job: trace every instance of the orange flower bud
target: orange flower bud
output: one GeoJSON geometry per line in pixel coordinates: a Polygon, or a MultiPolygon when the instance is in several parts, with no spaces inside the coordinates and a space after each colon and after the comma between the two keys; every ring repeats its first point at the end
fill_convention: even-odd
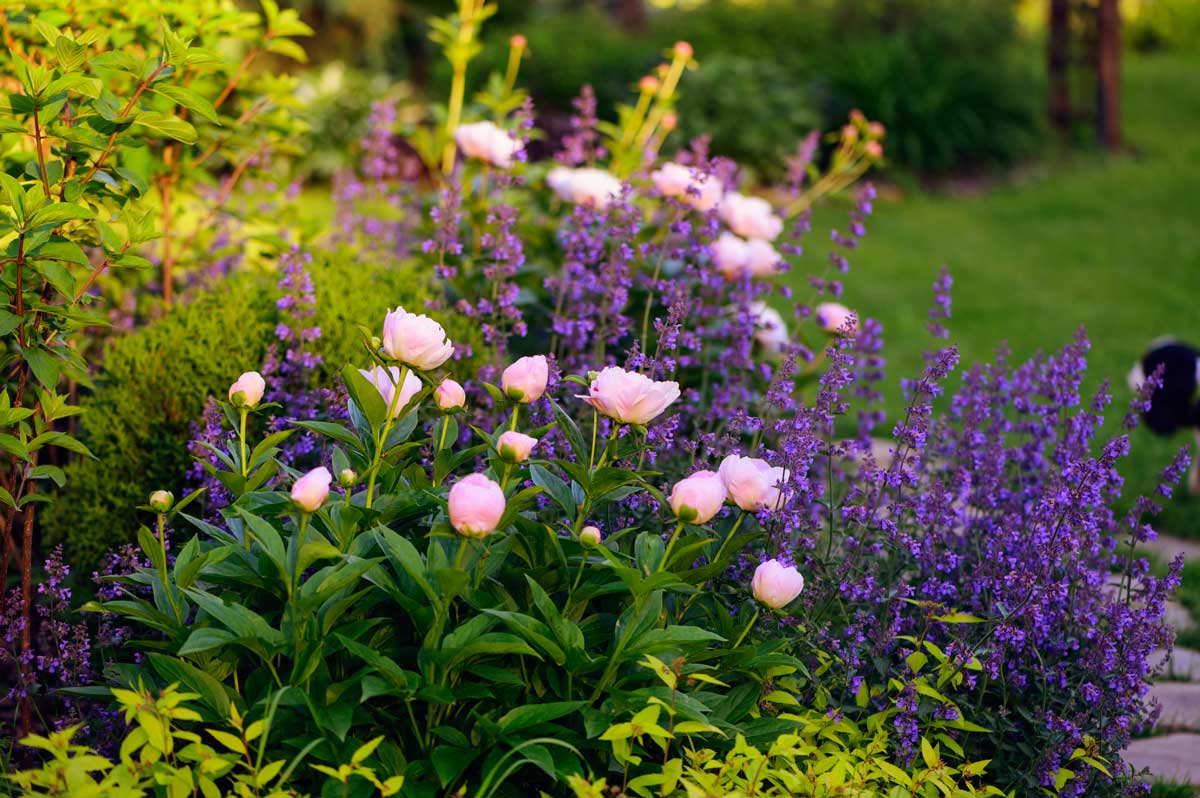
{"type": "Polygon", "coordinates": [[[528,43],[526,37],[522,34],[514,34],[510,40],[510,46],[514,49],[522,50],[526,48],[528,43]]]}
{"type": "Polygon", "coordinates": [[[667,131],[671,131],[675,129],[677,125],[677,115],[673,112],[668,112],[663,115],[661,123],[662,128],[667,131]]]}
{"type": "Polygon", "coordinates": [[[657,93],[661,84],[658,78],[651,75],[645,75],[639,82],[638,87],[641,92],[650,94],[657,93]]]}
{"type": "Polygon", "coordinates": [[[677,56],[686,59],[691,59],[694,53],[692,46],[687,41],[677,41],[674,46],[674,51],[677,56]]]}

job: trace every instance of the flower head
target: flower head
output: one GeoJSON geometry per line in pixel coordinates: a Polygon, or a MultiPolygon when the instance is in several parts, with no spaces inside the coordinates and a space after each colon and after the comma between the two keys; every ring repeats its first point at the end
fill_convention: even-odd
{"type": "Polygon", "coordinates": [[[468,537],[482,538],[492,534],[496,529],[505,511],[506,503],[503,491],[497,483],[482,474],[471,474],[457,481],[450,491],[448,497],[448,504],[450,523],[458,533],[468,537]]]}
{"type": "Polygon", "coordinates": [[[330,485],[332,481],[332,475],[328,469],[322,466],[306,473],[293,484],[290,494],[293,502],[306,512],[314,512],[319,509],[329,494],[330,485]]]}
{"type": "Polygon", "coordinates": [[[704,524],[711,520],[720,510],[726,499],[726,487],[720,475],[711,471],[701,470],[674,484],[669,499],[670,506],[678,519],[696,524],[704,524]]]}
{"type": "Polygon", "coordinates": [[[360,373],[371,382],[380,394],[393,419],[401,415],[410,401],[422,388],[422,383],[419,377],[411,371],[405,373],[403,384],[399,386],[399,397],[395,396],[395,392],[400,379],[401,370],[397,367],[389,367],[375,366],[370,371],[359,369],[360,373]]]}
{"type": "Polygon", "coordinates": [[[603,369],[591,383],[589,394],[581,397],[604,415],[621,423],[645,425],[658,416],[680,396],[679,384],[674,381],[655,381],[642,374],[611,366],[603,369]]]}
{"type": "Polygon", "coordinates": [[[529,459],[533,449],[539,440],[514,430],[509,430],[501,434],[497,441],[497,450],[503,459],[512,463],[522,463],[529,459]]]}
{"type": "Polygon", "coordinates": [[[816,306],[814,313],[814,318],[818,326],[827,334],[853,338],[857,333],[858,326],[856,313],[843,305],[835,302],[827,302],[816,306]]]}
{"type": "Polygon", "coordinates": [[[434,392],[435,403],[441,411],[449,411],[465,407],[466,395],[463,386],[453,379],[447,378],[442,380],[434,392]]]}
{"type": "Polygon", "coordinates": [[[260,402],[265,390],[265,381],[257,371],[244,372],[230,387],[228,394],[230,400],[236,407],[255,408],[260,402]]]}
{"type": "Polygon", "coordinates": [[[774,240],[782,232],[783,222],[768,201],[759,197],[750,197],[733,192],[724,194],[719,207],[719,215],[734,233],[745,238],[752,239],[774,240]]]}
{"type": "Polygon", "coordinates": [[[780,485],[784,483],[789,476],[785,468],[773,467],[764,460],[729,454],[721,463],[719,471],[727,490],[728,498],[743,510],[753,512],[764,508],[773,511],[779,509],[781,502],[780,485]]]}
{"type": "Polygon", "coordinates": [[[466,157],[481,160],[501,168],[511,167],[513,157],[521,148],[520,142],[511,134],[489,121],[459,125],[454,132],[455,143],[466,157]]]}
{"type": "Polygon", "coordinates": [[[547,386],[549,373],[547,358],[542,355],[522,357],[506,368],[501,375],[501,388],[508,398],[521,403],[528,404],[535,402],[542,396],[547,386]]]}
{"type": "Polygon", "coordinates": [[[667,162],[650,176],[659,193],[664,196],[677,198],[682,202],[705,213],[718,205],[723,194],[723,189],[720,182],[714,175],[699,173],[688,167],[675,162],[667,162]]]}
{"type": "Polygon", "coordinates": [[[804,588],[804,578],[794,566],[785,566],[775,558],[762,563],[756,568],[751,585],[754,597],[759,601],[774,609],[782,609],[798,597],[804,588]]]}
{"type": "Polygon", "coordinates": [[[442,325],[427,316],[409,313],[401,307],[387,313],[384,324],[382,340],[383,351],[391,358],[418,370],[427,371],[437,368],[448,360],[454,351],[442,325]]]}

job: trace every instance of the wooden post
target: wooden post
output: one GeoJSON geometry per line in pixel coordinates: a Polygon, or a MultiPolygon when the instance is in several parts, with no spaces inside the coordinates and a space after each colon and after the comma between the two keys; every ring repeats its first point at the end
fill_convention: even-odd
{"type": "Polygon", "coordinates": [[[1048,97],[1048,116],[1053,127],[1060,132],[1065,132],[1070,125],[1071,113],[1069,72],[1070,68],[1070,0],[1049,0],[1049,11],[1047,45],[1048,97]]]}
{"type": "Polygon", "coordinates": [[[1096,83],[1096,117],[1097,133],[1102,144],[1110,151],[1118,151],[1121,146],[1120,103],[1120,57],[1121,45],[1119,0],[1099,0],[1097,12],[1096,83]]]}

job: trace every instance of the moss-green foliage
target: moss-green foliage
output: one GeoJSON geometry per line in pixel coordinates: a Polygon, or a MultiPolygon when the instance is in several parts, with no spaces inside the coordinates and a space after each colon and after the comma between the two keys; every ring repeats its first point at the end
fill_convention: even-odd
{"type": "MultiPolygon", "coordinates": [[[[46,515],[44,530],[48,544],[64,543],[71,561],[88,570],[107,551],[134,538],[138,522],[136,508],[153,489],[165,488],[180,493],[190,460],[187,450],[191,424],[201,415],[207,396],[223,394],[241,372],[260,369],[279,316],[274,303],[278,293],[272,276],[241,274],[138,332],[114,340],[107,348],[93,394],[82,401],[81,436],[97,459],[72,464],[64,498],[46,515]]],[[[421,277],[421,266],[362,262],[356,253],[343,251],[315,255],[311,268],[317,295],[316,323],[323,333],[315,348],[325,360],[313,384],[333,385],[333,374],[349,361],[362,359],[358,324],[377,327],[389,306],[424,307],[429,296],[429,281],[421,277]]],[[[469,340],[471,332],[446,314],[449,335],[456,340],[469,340]]]]}

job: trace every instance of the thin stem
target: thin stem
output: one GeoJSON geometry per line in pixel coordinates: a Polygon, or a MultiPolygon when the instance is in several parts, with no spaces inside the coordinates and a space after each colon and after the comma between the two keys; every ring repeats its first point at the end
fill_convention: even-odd
{"type": "Polygon", "coordinates": [[[687,523],[681,520],[677,524],[675,529],[669,540],[663,556],[656,570],[658,572],[663,570],[669,558],[680,533],[687,523]]]}
{"type": "Polygon", "coordinates": [[[239,435],[240,461],[241,476],[245,479],[248,475],[249,469],[247,447],[247,420],[249,412],[248,408],[243,407],[239,409],[240,418],[239,435]]]}
{"type": "Polygon", "coordinates": [[[742,643],[759,617],[760,611],[757,607],[754,613],[750,620],[737,639],[733,647],[735,649],[739,647],[742,643]]]}
{"type": "MultiPolygon", "coordinates": [[[[382,429],[382,434],[377,437],[374,456],[370,470],[365,501],[365,508],[371,508],[373,499],[375,482],[383,461],[384,449],[394,421],[402,388],[409,373],[408,365],[403,365],[397,382],[393,387],[392,397],[388,408],[387,417],[382,429]]],[[[386,372],[390,376],[390,372],[386,372]]]]}

